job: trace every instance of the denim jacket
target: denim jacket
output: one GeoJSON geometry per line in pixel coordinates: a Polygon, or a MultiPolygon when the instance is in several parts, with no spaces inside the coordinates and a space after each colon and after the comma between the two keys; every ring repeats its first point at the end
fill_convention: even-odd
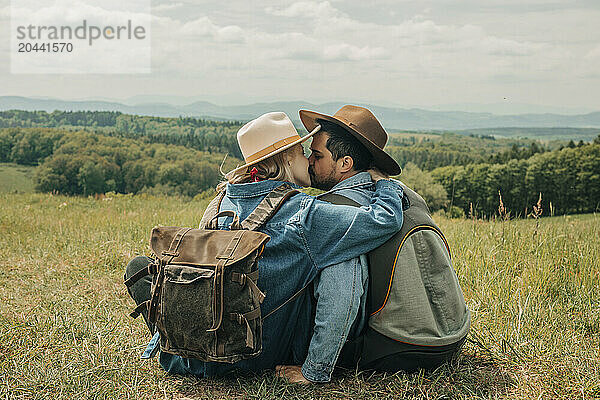
{"type": "MultiPolygon", "coordinates": [[[[329,382],[340,353],[346,341],[354,338],[363,328],[366,323],[366,306],[368,271],[367,256],[364,254],[352,259],[330,267],[340,271],[335,273],[346,277],[343,281],[349,280],[348,276],[359,270],[362,279],[362,287],[342,289],[348,292],[335,294],[339,296],[345,296],[355,301],[355,296],[361,296],[357,302],[358,312],[355,320],[350,320],[350,311],[348,307],[348,298],[343,301],[330,301],[323,309],[317,307],[315,318],[315,325],[308,350],[308,354],[302,366],[302,373],[304,377],[313,382],[329,382]],[[342,316],[343,323],[334,317],[329,316],[333,313],[342,316]],[[353,296],[355,290],[360,292],[353,296]]],[[[374,192],[375,186],[368,172],[361,172],[336,184],[328,193],[336,193],[352,200],[362,205],[368,205],[374,192]]]]}
{"type": "MultiPolygon", "coordinates": [[[[261,307],[263,316],[274,309],[315,278],[319,271],[326,267],[359,256],[379,246],[400,229],[403,221],[401,204],[402,188],[392,181],[382,180],[375,185],[375,191],[369,205],[360,208],[330,204],[303,193],[297,194],[283,204],[276,214],[259,230],[270,235],[271,239],[266,245],[259,267],[258,287],[267,295],[261,307]]],[[[301,363],[306,353],[298,354],[293,350],[298,348],[306,350],[311,334],[301,327],[310,327],[311,316],[310,295],[306,292],[263,321],[263,350],[259,356],[230,365],[189,359],[161,352],[160,363],[165,370],[172,373],[210,376],[221,375],[235,368],[255,371],[274,368],[276,364],[301,363]]],[[[269,192],[284,182],[276,181],[262,181],[254,183],[228,185],[220,210],[234,210],[243,221],[269,192]]],[[[230,216],[219,221],[219,228],[224,229],[232,221],[230,216]]]]}

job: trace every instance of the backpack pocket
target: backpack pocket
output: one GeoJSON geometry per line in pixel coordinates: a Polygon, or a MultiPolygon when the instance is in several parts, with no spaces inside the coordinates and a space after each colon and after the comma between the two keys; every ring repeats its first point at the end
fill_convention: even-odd
{"type": "Polygon", "coordinates": [[[161,306],[157,326],[161,334],[161,349],[167,352],[199,358],[203,355],[216,356],[216,332],[206,332],[212,325],[212,295],[214,291],[214,270],[181,265],[166,265],[164,269],[164,284],[161,295],[161,306]]]}

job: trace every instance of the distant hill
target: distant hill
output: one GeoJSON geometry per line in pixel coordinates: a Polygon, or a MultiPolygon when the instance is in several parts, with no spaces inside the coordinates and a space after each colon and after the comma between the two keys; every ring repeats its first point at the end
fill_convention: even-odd
{"type": "MultiPolygon", "coordinates": [[[[0,110],[18,109],[23,110],[42,110],[50,112],[55,110],[68,111],[118,111],[130,114],[169,117],[185,116],[221,120],[235,120],[246,121],[266,112],[273,111],[284,111],[298,124],[298,109],[310,109],[329,114],[333,113],[345,103],[335,103],[315,104],[299,101],[263,103],[235,106],[221,106],[206,102],[200,101],[185,105],[174,105],[166,103],[148,103],[133,105],[128,105],[117,102],[103,101],[68,101],[57,99],[38,99],[14,96],[0,96],[0,110]]],[[[483,113],[448,111],[431,111],[415,108],[410,109],[386,107],[364,104],[358,104],[370,108],[387,129],[444,130],[458,130],[505,127],[538,128],[561,127],[586,128],[600,128],[600,111],[578,115],[542,114],[498,115],[490,113],[483,113]]]]}

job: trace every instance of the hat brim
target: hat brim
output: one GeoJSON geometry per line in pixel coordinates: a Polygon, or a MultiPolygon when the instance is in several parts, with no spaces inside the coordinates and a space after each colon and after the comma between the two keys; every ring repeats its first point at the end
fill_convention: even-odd
{"type": "Polygon", "coordinates": [[[388,154],[374,143],[357,131],[343,122],[331,116],[307,110],[300,110],[299,114],[301,121],[309,132],[313,130],[319,124],[317,120],[322,120],[330,122],[344,129],[348,132],[367,148],[373,157],[375,166],[384,172],[391,176],[400,174],[402,170],[398,163],[388,154]]]}
{"type": "Polygon", "coordinates": [[[310,132],[310,133],[293,142],[282,147],[260,158],[249,163],[247,163],[239,167],[237,167],[229,172],[236,172],[243,169],[260,162],[272,156],[282,152],[298,144],[302,143],[310,138],[320,130],[320,125],[316,124],[310,132]]]}

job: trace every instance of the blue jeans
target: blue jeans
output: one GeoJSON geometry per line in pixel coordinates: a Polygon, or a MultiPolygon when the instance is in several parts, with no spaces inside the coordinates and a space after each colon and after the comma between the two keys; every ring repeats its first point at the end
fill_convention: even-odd
{"type": "Polygon", "coordinates": [[[361,256],[323,269],[314,282],[314,295],[317,300],[313,332],[308,351],[308,355],[302,366],[302,372],[305,378],[314,382],[326,382],[330,381],[332,373],[342,348],[347,340],[351,340],[361,331],[365,321],[365,306],[368,278],[368,269],[365,256],[361,256]]]}

